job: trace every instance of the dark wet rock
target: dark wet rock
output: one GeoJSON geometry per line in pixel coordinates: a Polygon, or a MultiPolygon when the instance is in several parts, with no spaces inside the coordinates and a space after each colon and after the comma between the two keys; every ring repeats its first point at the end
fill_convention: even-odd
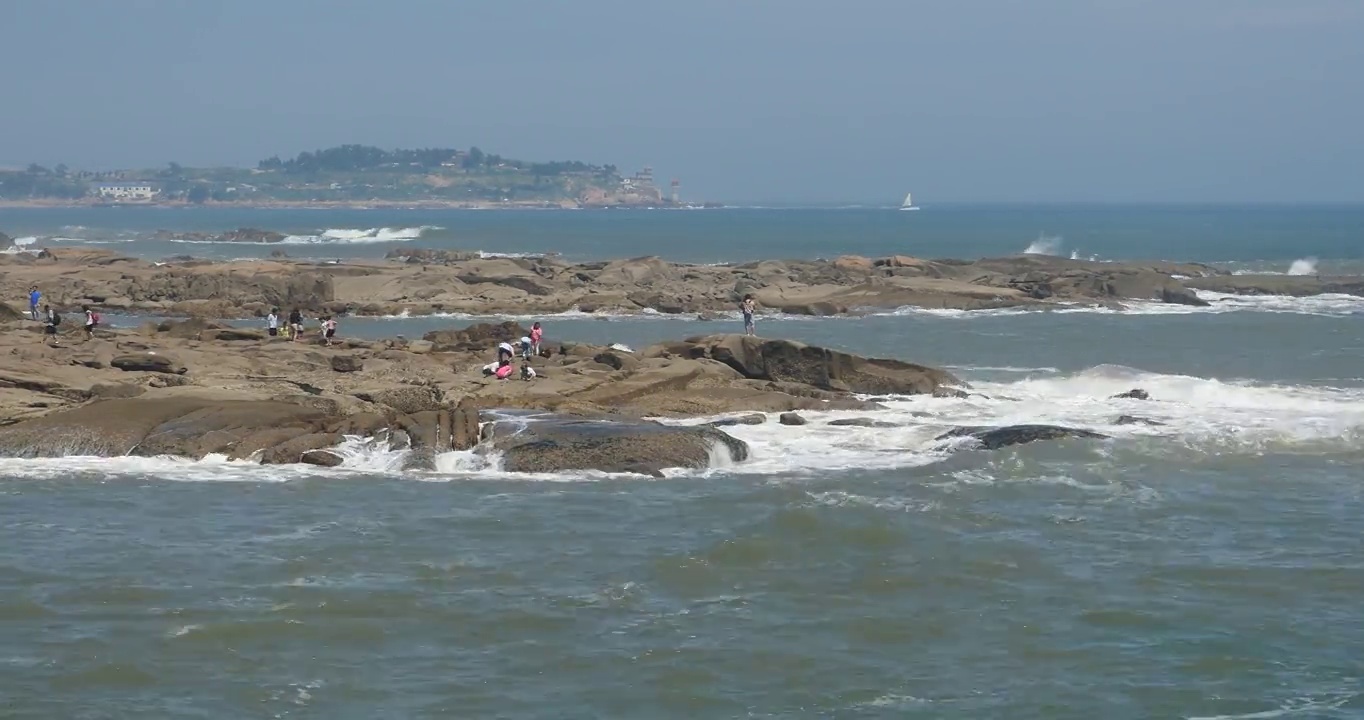
{"type": "Polygon", "coordinates": [[[797,413],[791,412],[783,413],[779,416],[779,423],[788,426],[799,426],[808,424],[808,420],[797,413]]]}
{"type": "Polygon", "coordinates": [[[110,364],[112,368],[132,372],[150,372],[172,374],[184,374],[188,369],[171,355],[146,353],[120,355],[113,358],[110,364]]]}
{"type": "Polygon", "coordinates": [[[959,427],[939,435],[936,439],[941,441],[961,437],[975,438],[982,449],[992,450],[1012,445],[1027,443],[1043,440],[1050,440],[1073,437],[1078,438],[1107,439],[1109,436],[1083,429],[1046,425],[1017,425],[1001,427],[959,427]]]}
{"type": "Polygon", "coordinates": [[[972,395],[964,390],[948,387],[938,387],[933,390],[932,395],[936,398],[954,398],[963,399],[968,398],[972,395]]]}
{"type": "Polygon", "coordinates": [[[708,466],[713,448],[722,445],[736,462],[748,458],[747,444],[715,428],[702,426],[680,427],[644,421],[628,422],[557,417],[529,422],[514,419],[495,421],[490,446],[502,452],[504,469],[513,472],[556,473],[567,471],[593,470],[617,473],[625,472],[656,475],[666,468],[702,469],[708,466]]]}
{"type": "Polygon", "coordinates": [[[1162,426],[1166,425],[1166,423],[1143,417],[1128,415],[1120,415],[1114,422],[1115,425],[1135,425],[1162,426]]]}
{"type": "Polygon", "coordinates": [[[1111,396],[1111,399],[1125,399],[1146,400],[1150,399],[1149,392],[1139,388],[1135,388],[1128,391],[1111,396]]]}
{"type": "Polygon", "coordinates": [[[344,441],[344,436],[337,433],[319,433],[306,434],[293,438],[265,451],[261,458],[262,464],[283,464],[303,462],[304,455],[312,451],[325,450],[335,447],[344,441]]]}
{"type": "Polygon", "coordinates": [[[342,464],[345,460],[338,454],[329,450],[311,450],[303,453],[300,457],[299,462],[306,464],[324,467],[335,467],[342,464]]]}
{"type": "Polygon", "coordinates": [[[596,354],[592,359],[596,362],[610,367],[615,370],[628,371],[633,370],[638,364],[638,360],[629,354],[621,351],[610,350],[596,354]]]}
{"type": "Polygon", "coordinates": [[[363,360],[357,356],[351,355],[337,355],[330,358],[330,363],[331,367],[335,372],[344,373],[360,372],[363,368],[363,360]]]}
{"type": "Polygon", "coordinates": [[[730,334],[689,339],[670,349],[685,357],[711,359],[728,365],[750,379],[801,383],[823,389],[872,394],[929,394],[942,385],[962,385],[961,381],[945,371],[895,360],[864,358],[846,353],[785,340],[768,340],[750,336],[730,334]]]}
{"type": "Polygon", "coordinates": [[[275,249],[270,252],[269,256],[272,258],[283,259],[290,257],[287,252],[281,249],[275,249]]]}
{"type": "Polygon", "coordinates": [[[755,413],[737,417],[725,418],[714,421],[707,424],[713,427],[722,427],[744,425],[760,425],[766,423],[767,419],[766,415],[759,413],[755,413]]]}
{"type": "Polygon", "coordinates": [[[254,228],[240,228],[220,233],[172,231],[162,230],[157,231],[154,237],[159,240],[176,240],[198,242],[266,243],[277,243],[283,241],[287,236],[279,232],[254,228]]]}
{"type": "Polygon", "coordinates": [[[477,445],[480,440],[480,414],[476,402],[471,398],[465,397],[459,402],[452,412],[451,423],[452,446],[454,450],[465,450],[470,449],[477,445]]]}
{"type": "Polygon", "coordinates": [[[265,331],[256,329],[242,328],[226,328],[204,334],[206,337],[210,336],[214,340],[231,342],[240,341],[263,341],[268,337],[265,331]]]}
{"type": "Polygon", "coordinates": [[[845,418],[830,421],[826,424],[830,426],[849,427],[876,428],[888,428],[899,427],[900,425],[892,422],[875,420],[870,418],[845,418]]]}

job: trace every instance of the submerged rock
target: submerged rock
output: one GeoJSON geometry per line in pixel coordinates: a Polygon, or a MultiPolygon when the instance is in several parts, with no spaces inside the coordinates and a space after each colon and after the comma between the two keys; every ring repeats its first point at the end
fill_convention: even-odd
{"type": "Polygon", "coordinates": [[[1120,415],[1114,422],[1115,425],[1133,425],[1164,426],[1166,423],[1143,417],[1128,415],[1120,415]]]}
{"type": "Polygon", "coordinates": [[[788,426],[800,426],[808,424],[808,420],[799,414],[792,412],[782,413],[779,417],[779,423],[788,426]]]}
{"type": "Polygon", "coordinates": [[[1125,399],[1148,400],[1150,399],[1149,392],[1139,388],[1135,388],[1128,391],[1111,396],[1111,399],[1125,399]]]}
{"type": "Polygon", "coordinates": [[[743,425],[759,425],[764,424],[767,420],[767,416],[759,412],[738,417],[720,419],[706,424],[712,427],[721,427],[743,425]]]}
{"type": "Polygon", "coordinates": [[[832,426],[874,428],[887,428],[900,427],[897,423],[876,420],[869,418],[845,418],[830,421],[826,424],[832,426]]]}
{"type": "Polygon", "coordinates": [[[936,439],[940,441],[961,437],[971,437],[977,440],[982,449],[992,450],[1012,445],[1071,437],[1101,439],[1106,439],[1110,436],[1088,430],[1048,425],[1017,425],[1001,427],[959,427],[939,435],[936,439]]]}

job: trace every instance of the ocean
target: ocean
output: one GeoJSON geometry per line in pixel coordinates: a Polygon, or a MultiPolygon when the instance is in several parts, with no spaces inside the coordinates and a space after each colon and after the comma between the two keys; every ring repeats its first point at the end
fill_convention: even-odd
{"type": "MultiPolygon", "coordinates": [[[[435,473],[400,473],[401,457],[351,441],[342,468],[251,466],[214,459],[0,459],[0,716],[19,718],[185,717],[830,718],[1364,718],[1364,377],[1364,298],[1234,298],[1207,308],[1137,304],[1126,310],[898,311],[862,318],[760,318],[760,334],[944,367],[971,383],[978,396],[893,400],[882,414],[899,428],[835,427],[817,421],[866,413],[812,413],[810,425],[729,427],[752,447],[751,460],[663,477],[505,474],[461,452],[440,456],[435,473]],[[991,451],[945,451],[931,439],[949,425],[1052,423],[1100,430],[1112,440],[1060,440],[991,451]],[[1111,399],[1132,387],[1148,390],[1152,400],[1111,399]],[[1117,424],[1119,415],[1136,415],[1162,424],[1117,424]]],[[[648,255],[704,263],[862,254],[970,258],[1032,251],[1103,260],[1152,259],[1206,261],[1239,272],[1364,273],[1364,207],[927,206],[915,214],[875,208],[670,211],[536,211],[0,209],[0,229],[31,248],[82,243],[139,256],[263,257],[275,249],[315,260],[378,257],[399,246],[595,259],[648,255]],[[154,231],[220,231],[239,227],[274,229],[291,236],[283,246],[154,241],[154,231]]],[[[655,341],[740,329],[736,320],[570,314],[544,318],[548,338],[643,347],[655,341]]],[[[414,337],[473,317],[346,318],[342,335],[414,337]]]]}

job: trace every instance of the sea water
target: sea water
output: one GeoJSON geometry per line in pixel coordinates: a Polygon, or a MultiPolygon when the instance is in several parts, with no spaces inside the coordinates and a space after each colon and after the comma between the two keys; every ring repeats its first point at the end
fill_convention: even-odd
{"type": "MultiPolygon", "coordinates": [[[[833,427],[827,421],[866,413],[805,413],[811,424],[728,427],[753,448],[751,460],[655,479],[597,474],[517,476],[469,453],[446,453],[431,472],[401,472],[402,458],[353,437],[342,468],[255,466],[221,459],[0,459],[0,692],[11,717],[664,717],[1351,718],[1364,716],[1364,558],[1364,307],[1357,298],[1219,298],[1210,309],[1134,304],[1123,310],[936,312],[907,309],[864,318],[759,318],[759,333],[947,368],[971,386],[970,398],[892,398],[876,416],[895,428],[833,427]],[[1049,422],[1099,431],[1110,440],[1059,440],[988,452],[934,439],[950,426],[1049,422]],[[1111,398],[1134,387],[1149,391],[1148,401],[1111,398]],[[1151,422],[1118,425],[1123,414],[1151,422]]],[[[1040,238],[1066,238],[1045,251],[1125,258],[1197,259],[1284,273],[1306,257],[1328,271],[1361,261],[1358,208],[952,209],[952,221],[924,212],[828,210],[587,213],[80,210],[0,214],[0,229],[20,237],[131,237],[114,248],[134,254],[265,255],[271,248],[147,243],[149,230],[257,227],[338,239],[344,230],[424,228],[411,239],[296,244],[374,258],[397,246],[563,253],[567,258],[656,255],[707,262],[862,253],[971,257],[1021,252],[1040,238]]],[[[547,338],[642,347],[659,340],[740,329],[738,317],[716,321],[650,316],[596,318],[545,317],[547,338]]],[[[470,317],[346,319],[342,334],[413,337],[470,317]]]]}

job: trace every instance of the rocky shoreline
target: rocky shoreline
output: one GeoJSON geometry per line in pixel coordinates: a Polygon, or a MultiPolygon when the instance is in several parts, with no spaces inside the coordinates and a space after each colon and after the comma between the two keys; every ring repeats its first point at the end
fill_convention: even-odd
{"type": "MultiPolygon", "coordinates": [[[[486,257],[477,252],[403,248],[380,260],[313,261],[291,260],[284,249],[263,260],[214,262],[182,255],[155,262],[89,248],[49,248],[38,252],[0,254],[0,293],[22,299],[31,285],[38,285],[48,300],[67,312],[87,304],[104,311],[212,318],[261,317],[272,307],[297,308],[309,314],[381,316],[446,314],[531,316],[569,312],[686,314],[706,318],[733,312],[744,294],[754,294],[761,312],[830,317],[910,307],[963,310],[1057,307],[1076,303],[1116,307],[1131,302],[1208,306],[1196,291],[1303,296],[1334,293],[1364,296],[1364,278],[1232,275],[1221,269],[1194,263],[1138,262],[1105,263],[1034,255],[974,260],[931,260],[902,256],[873,259],[848,255],[830,260],[774,260],[728,265],[699,265],[670,262],[654,257],[575,263],[556,257],[486,257]]],[[[281,234],[244,228],[226,235],[267,243],[277,241],[281,234]]]]}
{"type": "MultiPolygon", "coordinates": [[[[522,337],[527,329],[511,321],[429,332],[422,340],[350,340],[332,347],[267,337],[263,332],[196,319],[146,324],[137,330],[97,330],[95,339],[81,342],[82,330],[66,326],[59,348],[40,343],[39,325],[21,317],[0,324],[0,371],[0,457],[132,456],[201,459],[210,455],[263,464],[342,465],[341,445],[357,441],[385,451],[403,451],[404,470],[435,470],[441,453],[464,450],[509,472],[548,473],[591,471],[661,476],[666,469],[698,469],[746,461],[751,449],[724,428],[775,421],[787,426],[808,424],[802,411],[853,411],[866,414],[826,422],[856,433],[894,425],[875,416],[886,400],[921,396],[970,398],[966,384],[946,371],[892,359],[867,358],[796,342],[737,335],[713,335],[657,344],[637,353],[615,348],[550,342],[531,362],[538,376],[531,380],[496,380],[482,371],[497,343],[522,337]],[[695,417],[731,416],[696,426],[695,417]]],[[[1081,428],[1027,426],[951,428],[937,438],[942,444],[990,449],[1039,440],[1106,437],[1081,428]]],[[[1147,399],[1136,389],[1123,397],[1147,399]]],[[[1144,423],[1130,417],[1115,424],[1144,423]]]]}

